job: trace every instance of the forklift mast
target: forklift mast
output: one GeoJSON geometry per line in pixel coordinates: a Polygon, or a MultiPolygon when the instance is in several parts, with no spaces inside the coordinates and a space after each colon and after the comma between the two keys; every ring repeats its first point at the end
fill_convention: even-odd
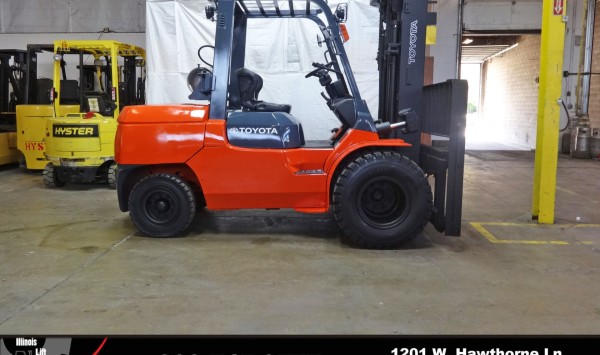
{"type": "Polygon", "coordinates": [[[25,69],[27,62],[26,51],[22,50],[10,50],[0,49],[0,112],[14,112],[15,108],[17,104],[23,103],[25,90],[25,69]]]}
{"type": "Polygon", "coordinates": [[[383,121],[396,121],[403,110],[410,108],[414,110],[420,119],[419,128],[415,132],[402,134],[398,130],[392,131],[392,135],[405,140],[412,145],[403,153],[419,164],[425,173],[435,178],[434,195],[434,209],[430,220],[437,230],[451,236],[459,236],[461,231],[462,197],[464,166],[465,137],[467,97],[467,82],[463,80],[449,80],[444,83],[424,86],[424,73],[427,26],[436,24],[436,14],[428,11],[429,1],[421,0],[371,0],[371,5],[380,7],[380,22],[379,45],[377,58],[379,73],[379,118],[383,121]]]}
{"type": "Polygon", "coordinates": [[[27,104],[50,104],[49,91],[52,86],[52,80],[47,78],[39,78],[38,71],[38,54],[44,52],[53,53],[53,44],[27,44],[27,58],[26,63],[27,63],[25,75],[25,83],[24,98],[22,103],[27,104]]]}
{"type": "MultiPolygon", "coordinates": [[[[371,0],[371,5],[378,5],[380,9],[379,34],[379,45],[377,57],[378,68],[380,73],[379,88],[379,118],[384,121],[394,120],[401,110],[412,108],[418,116],[422,118],[422,91],[424,80],[426,30],[428,25],[436,25],[436,14],[427,11],[428,1],[420,0],[371,0]]],[[[401,131],[395,130],[393,134],[413,145],[404,153],[415,162],[419,160],[421,135],[420,131],[399,135],[401,131]]]]}

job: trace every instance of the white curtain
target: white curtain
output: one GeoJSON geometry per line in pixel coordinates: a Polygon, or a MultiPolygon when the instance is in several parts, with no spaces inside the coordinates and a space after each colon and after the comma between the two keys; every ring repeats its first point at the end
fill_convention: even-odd
{"type": "MultiPolygon", "coordinates": [[[[324,90],[315,77],[304,78],[305,74],[314,69],[311,62],[325,62],[323,53],[326,48],[317,46],[317,36],[320,32],[315,23],[306,19],[249,19],[248,26],[245,66],[262,76],[264,84],[258,99],[270,102],[292,104],[292,115],[302,122],[307,139],[328,139],[332,128],[339,126],[339,122],[329,110],[320,94],[324,90]]],[[[187,74],[200,63],[197,53],[200,46],[214,44],[215,23],[205,18],[204,10],[207,0],[148,0],[146,4],[147,93],[147,101],[152,104],[193,102],[187,98],[190,93],[187,83],[187,74]]],[[[351,38],[345,45],[362,97],[366,100],[373,116],[377,117],[378,75],[376,59],[377,51],[379,13],[377,8],[369,5],[369,0],[351,0],[345,1],[349,5],[347,28],[351,38]]],[[[201,53],[207,62],[212,63],[212,49],[206,48],[201,53]]],[[[329,1],[329,5],[334,9],[340,1],[329,1]]]]}

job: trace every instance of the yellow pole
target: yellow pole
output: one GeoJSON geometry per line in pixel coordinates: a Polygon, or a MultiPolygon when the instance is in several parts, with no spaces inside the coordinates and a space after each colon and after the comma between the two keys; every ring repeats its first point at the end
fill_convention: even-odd
{"type": "Polygon", "coordinates": [[[564,18],[566,14],[566,0],[543,0],[540,63],[540,72],[536,147],[533,194],[532,218],[542,224],[554,224],[554,218],[557,164],[558,158],[559,125],[560,117],[560,101],[561,96],[565,25],[564,18]]]}
{"type": "Polygon", "coordinates": [[[107,89],[109,89],[109,96],[113,95],[112,94],[112,90],[116,91],[115,92],[115,102],[116,106],[113,112],[113,116],[115,119],[118,117],[120,108],[120,102],[118,86],[119,86],[119,61],[118,44],[113,43],[111,46],[111,83],[112,87],[107,89]]]}

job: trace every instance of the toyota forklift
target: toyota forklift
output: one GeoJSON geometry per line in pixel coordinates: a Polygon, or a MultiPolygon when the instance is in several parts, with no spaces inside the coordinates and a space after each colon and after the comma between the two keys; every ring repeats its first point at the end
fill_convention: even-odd
{"type": "Polygon", "coordinates": [[[145,50],[137,46],[110,40],[60,40],[54,42],[54,66],[53,85],[51,89],[52,115],[45,123],[45,157],[47,161],[43,173],[44,184],[48,187],[63,187],[67,182],[76,183],[87,183],[105,180],[112,189],[116,187],[117,166],[114,157],[114,140],[117,123],[116,118],[125,106],[145,103],[145,50]],[[77,68],[75,77],[67,72],[67,63],[77,68]],[[76,107],[76,112],[63,113],[63,106],[76,107]]]}
{"type": "MultiPolygon", "coordinates": [[[[425,27],[436,19],[428,14],[426,1],[389,1],[392,5],[380,3],[381,20],[389,23],[381,28],[379,70],[385,89],[395,92],[396,100],[381,110],[386,116],[375,119],[362,99],[344,48],[348,32],[345,26],[348,7],[341,3],[333,12],[325,0],[292,1],[218,0],[206,7],[206,16],[215,21],[214,61],[211,68],[195,68],[187,80],[193,89],[190,99],[205,101],[201,104],[132,106],[124,109],[119,117],[115,145],[115,158],[118,164],[117,194],[121,211],[128,212],[138,230],[150,237],[173,237],[188,233],[197,210],[205,207],[210,210],[263,209],[292,209],[298,212],[323,214],[332,211],[342,231],[341,240],[354,247],[374,249],[393,249],[418,236],[430,220],[442,231],[446,225],[446,182],[449,152],[457,141],[453,136],[450,144],[433,147],[425,154],[420,143],[421,135],[446,133],[438,126],[448,127],[455,123],[445,122],[449,112],[466,116],[466,95],[463,103],[455,88],[437,87],[423,101],[423,64],[425,27]],[[325,62],[313,62],[314,69],[305,75],[307,80],[318,80],[323,89],[323,103],[340,122],[327,141],[305,141],[302,124],[294,117],[292,106],[287,103],[265,102],[258,97],[263,85],[262,78],[245,65],[247,22],[255,19],[307,19],[313,21],[324,36],[317,41],[326,45],[325,62]],[[406,88],[415,92],[407,94],[412,101],[397,102],[406,88]],[[435,185],[435,197],[429,183],[429,175],[444,182],[435,185]],[[398,41],[405,36],[407,40],[402,51],[398,41]],[[402,77],[391,75],[395,67],[402,77]],[[395,55],[387,50],[394,43],[395,55]],[[445,107],[437,111],[430,108],[437,105],[445,107]],[[406,68],[402,63],[417,64],[406,68]],[[419,16],[420,22],[410,17],[419,16]]],[[[457,234],[456,228],[446,234],[457,234]]]]}

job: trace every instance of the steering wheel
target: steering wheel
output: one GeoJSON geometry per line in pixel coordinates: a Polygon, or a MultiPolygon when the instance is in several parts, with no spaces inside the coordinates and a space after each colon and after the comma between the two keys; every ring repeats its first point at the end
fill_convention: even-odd
{"type": "Polygon", "coordinates": [[[312,64],[316,69],[310,72],[305,75],[305,78],[308,78],[312,76],[319,76],[316,74],[323,70],[328,71],[329,71],[341,74],[340,72],[334,69],[330,68],[335,63],[331,62],[324,64],[313,62],[312,64]]]}

